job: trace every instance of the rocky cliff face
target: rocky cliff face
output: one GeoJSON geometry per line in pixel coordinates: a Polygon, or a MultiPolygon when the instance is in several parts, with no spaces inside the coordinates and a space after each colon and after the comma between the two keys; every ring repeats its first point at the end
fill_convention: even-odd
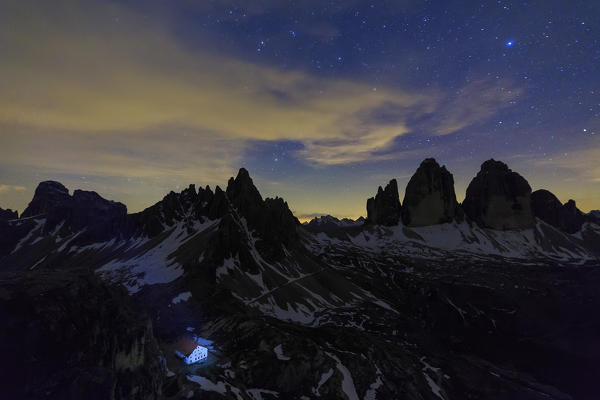
{"type": "Polygon", "coordinates": [[[160,397],[162,382],[165,373],[160,361],[160,352],[152,331],[151,322],[130,305],[130,300],[123,290],[107,286],[90,272],[70,269],[38,272],[10,282],[4,281],[0,287],[0,315],[3,325],[0,335],[0,349],[3,357],[0,380],[5,398],[52,399],[156,399],[160,397]]]}
{"type": "Polygon", "coordinates": [[[126,226],[127,210],[124,204],[104,199],[95,192],[91,191],[75,190],[72,199],[72,214],[69,222],[75,231],[86,229],[83,234],[88,237],[90,242],[102,240],[107,240],[110,238],[119,236],[126,226]]]}
{"type": "Polygon", "coordinates": [[[15,229],[11,227],[8,221],[18,218],[18,213],[9,209],[3,210],[5,209],[0,208],[0,257],[5,254],[9,252],[15,245],[19,237],[23,236],[24,233],[20,232],[19,233],[15,232],[14,233],[15,229]]]}
{"type": "Polygon", "coordinates": [[[195,185],[190,184],[189,187],[178,193],[172,191],[165,196],[162,200],[140,212],[129,215],[129,225],[130,229],[134,235],[141,234],[151,237],[155,237],[166,229],[169,229],[177,223],[182,221],[190,228],[195,221],[204,222],[206,218],[215,219],[224,214],[225,210],[218,205],[223,202],[224,195],[218,186],[214,194],[209,186],[196,190],[195,185]]]}
{"type": "Polygon", "coordinates": [[[526,180],[519,174],[509,169],[507,165],[502,162],[491,159],[483,163],[479,172],[469,185],[467,189],[463,207],[465,214],[472,220],[484,227],[503,230],[531,228],[534,224],[534,220],[531,210],[531,188],[526,180]]]}
{"type": "Polygon", "coordinates": [[[587,220],[593,220],[593,218],[587,216],[577,208],[574,200],[570,200],[563,205],[556,196],[547,190],[542,189],[533,192],[531,196],[531,203],[533,215],[551,225],[568,233],[574,233],[579,231],[587,220]]]}
{"type": "Polygon", "coordinates": [[[393,178],[386,186],[384,190],[380,185],[376,196],[367,200],[367,223],[390,226],[397,225],[401,216],[401,205],[399,199],[397,181],[393,178]]]}
{"type": "Polygon", "coordinates": [[[73,196],[70,195],[68,189],[58,182],[52,181],[46,181],[40,183],[36,189],[33,199],[20,218],[35,217],[46,218],[44,229],[48,232],[58,228],[63,235],[81,231],[80,238],[80,243],[88,243],[105,240],[119,235],[126,230],[127,218],[127,211],[126,206],[120,203],[104,199],[94,191],[75,190],[73,196]]]}
{"type": "Polygon", "coordinates": [[[408,226],[426,226],[449,222],[453,220],[456,214],[457,202],[455,193],[453,176],[444,166],[440,166],[434,158],[428,158],[423,161],[408,183],[405,193],[402,210],[402,219],[404,224],[408,226]]]}
{"type": "Polygon", "coordinates": [[[236,178],[230,178],[226,191],[227,197],[231,204],[241,217],[245,218],[250,228],[256,230],[265,243],[281,243],[288,245],[298,237],[296,229],[300,224],[289,209],[287,202],[280,198],[268,198],[263,200],[258,190],[255,186],[247,170],[241,167],[236,178]]]}
{"type": "Polygon", "coordinates": [[[71,207],[72,199],[67,188],[59,182],[53,181],[45,181],[40,183],[36,189],[32,200],[21,216],[23,218],[44,214],[60,214],[57,216],[65,218],[69,216],[69,212],[71,207]]]}
{"type": "Polygon", "coordinates": [[[583,224],[588,220],[583,212],[581,212],[576,206],[576,202],[570,198],[563,206],[563,213],[564,217],[563,230],[568,233],[574,233],[580,230],[583,224]]]}

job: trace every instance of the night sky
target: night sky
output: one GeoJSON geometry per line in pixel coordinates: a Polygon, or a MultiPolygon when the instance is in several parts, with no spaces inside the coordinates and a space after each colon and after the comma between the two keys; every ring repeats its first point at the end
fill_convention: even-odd
{"type": "Polygon", "coordinates": [[[361,1],[273,0],[251,1],[0,1],[0,207],[24,210],[40,180],[54,179],[72,189],[97,190],[104,197],[124,202],[133,213],[161,199],[170,190],[181,190],[189,184],[220,186],[243,165],[249,170],[263,196],[283,196],[300,219],[328,213],[342,217],[365,215],[365,199],[392,178],[398,179],[402,199],[405,185],[423,158],[434,157],[454,174],[458,201],[483,161],[492,157],[504,161],[528,180],[533,189],[548,188],[563,202],[573,197],[583,211],[600,208],[600,1],[361,1]]]}

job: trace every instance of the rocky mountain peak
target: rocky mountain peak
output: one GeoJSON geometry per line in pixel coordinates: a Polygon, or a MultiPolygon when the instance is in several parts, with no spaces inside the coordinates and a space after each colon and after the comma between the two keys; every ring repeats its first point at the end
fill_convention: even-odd
{"type": "Polygon", "coordinates": [[[190,184],[188,187],[181,192],[183,196],[184,196],[191,199],[195,199],[198,193],[197,192],[194,184],[190,184]]]}
{"type": "Polygon", "coordinates": [[[531,204],[533,215],[547,223],[567,233],[574,233],[580,230],[585,221],[591,219],[577,208],[574,200],[570,200],[562,205],[558,198],[548,190],[541,189],[533,192],[531,196],[531,204]]]}
{"type": "Polygon", "coordinates": [[[586,221],[588,219],[583,212],[578,209],[574,200],[570,199],[563,206],[564,219],[563,230],[568,233],[574,233],[580,230],[582,226],[586,221]]]}
{"type": "Polygon", "coordinates": [[[260,194],[248,172],[245,168],[240,168],[240,169],[235,179],[233,177],[229,179],[226,191],[227,196],[232,205],[244,215],[254,213],[259,208],[263,201],[262,197],[260,194]]]}
{"type": "Polygon", "coordinates": [[[21,216],[23,218],[42,214],[51,213],[60,208],[69,207],[72,199],[67,188],[59,182],[53,181],[42,181],[37,187],[32,200],[21,216]]]}
{"type": "Polygon", "coordinates": [[[126,225],[127,209],[125,205],[121,203],[105,199],[95,192],[91,191],[75,190],[73,196],[71,223],[74,229],[80,229],[87,228],[89,232],[95,230],[94,235],[94,240],[99,239],[104,239],[120,233],[121,228],[126,225]]]}
{"type": "Polygon", "coordinates": [[[56,181],[48,180],[50,181],[43,181],[39,183],[37,188],[35,192],[40,195],[46,193],[54,193],[69,194],[69,190],[60,182],[56,181]]]}
{"type": "Polygon", "coordinates": [[[509,172],[511,171],[507,164],[501,161],[497,160],[494,160],[493,158],[483,162],[481,166],[481,172],[486,173],[492,171],[496,171],[509,172]]]}
{"type": "Polygon", "coordinates": [[[81,232],[82,243],[102,240],[120,235],[127,225],[127,210],[124,204],[104,199],[97,193],[93,191],[75,190],[72,196],[63,184],[53,181],[46,181],[40,183],[36,189],[34,196],[28,207],[23,213],[21,218],[25,218],[38,215],[42,215],[47,220],[44,227],[45,231],[51,231],[60,224],[62,234],[81,232]]]}
{"type": "Polygon", "coordinates": [[[448,222],[452,221],[456,213],[457,204],[454,186],[453,176],[444,166],[440,166],[434,158],[427,158],[422,162],[417,170],[410,180],[407,186],[403,203],[402,214],[403,224],[410,226],[425,226],[448,222]]]}
{"type": "Polygon", "coordinates": [[[534,223],[531,207],[531,188],[527,181],[520,175],[512,170],[503,162],[490,159],[483,163],[477,175],[468,186],[463,206],[465,213],[470,219],[482,226],[494,229],[523,229],[532,227],[534,223]]]}
{"type": "Polygon", "coordinates": [[[299,221],[295,218],[289,209],[288,204],[281,198],[268,198],[264,200],[260,194],[248,172],[245,168],[240,168],[236,178],[230,178],[227,186],[226,193],[228,199],[232,206],[236,209],[240,216],[245,218],[249,226],[255,229],[260,233],[264,240],[271,241],[276,241],[283,240],[284,243],[288,243],[288,239],[296,236],[295,226],[299,225],[299,221]]]}
{"type": "Polygon", "coordinates": [[[578,214],[582,212],[577,208],[576,203],[576,201],[572,199],[569,199],[564,205],[565,208],[570,211],[576,214],[578,214]]]}
{"type": "Polygon", "coordinates": [[[390,226],[397,225],[400,219],[401,205],[399,199],[398,188],[396,179],[392,179],[383,190],[381,186],[379,186],[376,196],[368,199],[367,202],[367,223],[376,224],[390,226]]]}

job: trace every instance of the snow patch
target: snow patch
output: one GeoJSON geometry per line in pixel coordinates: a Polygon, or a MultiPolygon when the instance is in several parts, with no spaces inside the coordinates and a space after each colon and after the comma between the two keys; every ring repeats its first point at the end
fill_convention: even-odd
{"type": "Polygon", "coordinates": [[[28,269],[31,270],[32,270],[40,264],[45,260],[47,256],[44,256],[28,269]]]}
{"type": "Polygon", "coordinates": [[[422,357],[420,360],[423,365],[422,372],[432,392],[438,397],[443,400],[446,400],[442,393],[442,389],[441,388],[436,381],[431,378],[427,372],[430,371],[434,372],[436,376],[440,376],[440,368],[433,367],[425,361],[426,357],[422,357]]]}
{"type": "Polygon", "coordinates": [[[378,301],[373,301],[373,303],[383,308],[393,312],[397,314],[399,314],[398,312],[389,305],[383,301],[381,300],[376,300],[378,301]]]}
{"type": "Polygon", "coordinates": [[[171,282],[180,277],[183,273],[183,267],[175,260],[171,256],[181,245],[194,236],[200,231],[204,230],[213,225],[216,221],[207,221],[199,226],[198,231],[190,235],[187,235],[187,229],[184,223],[179,223],[162,242],[145,252],[129,259],[116,259],[111,261],[98,269],[97,272],[107,279],[120,282],[129,290],[130,294],[138,292],[143,286],[171,282]]]}
{"type": "Polygon", "coordinates": [[[177,303],[188,301],[191,297],[192,295],[190,291],[181,293],[172,299],[172,304],[179,304],[177,303]]]}
{"type": "Polygon", "coordinates": [[[359,399],[354,385],[352,377],[349,370],[343,365],[338,357],[330,353],[326,352],[326,354],[337,362],[337,368],[342,374],[343,379],[342,382],[342,389],[348,398],[348,400],[357,400],[359,399]]]}
{"type": "Polygon", "coordinates": [[[281,360],[285,361],[290,360],[290,357],[288,357],[283,354],[282,345],[283,344],[279,344],[273,349],[278,359],[281,360]]]}
{"type": "Polygon", "coordinates": [[[227,392],[227,388],[224,382],[220,382],[215,383],[208,379],[204,377],[195,375],[187,375],[186,378],[190,381],[194,382],[200,385],[201,389],[205,391],[213,391],[221,394],[225,394],[227,392]]]}
{"type": "Polygon", "coordinates": [[[317,386],[317,387],[312,389],[313,394],[320,397],[319,389],[320,389],[322,385],[326,383],[333,374],[334,373],[333,369],[330,368],[328,371],[322,374],[317,386]]]}
{"type": "Polygon", "coordinates": [[[266,394],[271,395],[275,397],[278,397],[279,393],[275,391],[263,389],[249,389],[245,391],[251,396],[253,400],[263,400],[262,394],[266,394]]]}
{"type": "Polygon", "coordinates": [[[239,265],[239,259],[237,255],[235,257],[231,257],[226,259],[223,261],[223,265],[218,267],[216,270],[216,276],[218,280],[220,277],[228,275],[231,271],[235,270],[236,266],[239,265]]]}
{"type": "Polygon", "coordinates": [[[34,233],[38,231],[46,221],[45,217],[44,219],[35,220],[36,224],[28,233],[27,235],[20,240],[10,254],[13,254],[19,250],[26,242],[30,240],[34,233]]]}
{"type": "Polygon", "coordinates": [[[370,385],[370,387],[367,391],[365,395],[364,400],[376,400],[376,396],[377,390],[381,387],[383,383],[381,377],[382,374],[377,365],[376,368],[376,381],[370,385]]]}

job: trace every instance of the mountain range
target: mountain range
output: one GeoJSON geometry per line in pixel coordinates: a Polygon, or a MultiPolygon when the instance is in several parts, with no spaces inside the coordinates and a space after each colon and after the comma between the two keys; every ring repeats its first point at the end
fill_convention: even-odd
{"type": "Polygon", "coordinates": [[[162,200],[141,212],[128,214],[125,205],[105,199],[93,191],[69,190],[57,181],[41,182],[23,215],[0,209],[0,319],[7,324],[0,337],[4,359],[0,379],[11,398],[109,398],[356,399],[593,399],[597,394],[600,321],[597,311],[600,304],[600,212],[581,213],[572,199],[563,204],[549,190],[532,190],[527,180],[500,161],[487,160],[468,186],[464,202],[457,203],[453,174],[430,158],[423,161],[407,184],[402,203],[395,178],[366,202],[367,217],[354,220],[323,216],[301,224],[282,198],[263,198],[244,167],[221,188],[190,186],[179,193],[170,192],[162,200]],[[173,344],[180,335],[192,331],[212,343],[207,363],[187,367],[173,357],[173,344]]]}

